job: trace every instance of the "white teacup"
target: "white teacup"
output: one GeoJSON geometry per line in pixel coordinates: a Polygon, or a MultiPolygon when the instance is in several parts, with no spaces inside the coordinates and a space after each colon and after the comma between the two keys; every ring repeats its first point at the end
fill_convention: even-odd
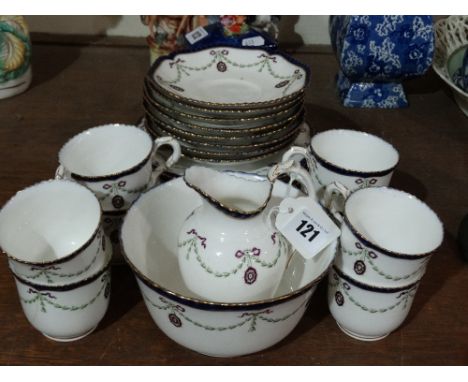
{"type": "Polygon", "coordinates": [[[87,277],[104,264],[109,245],[101,227],[101,208],[94,194],[86,188],[74,182],[63,180],[52,180],[41,182],[19,192],[9,200],[0,212],[0,246],[9,259],[10,268],[16,275],[30,282],[49,285],[68,283],[87,277]]]}
{"type": "Polygon", "coordinates": [[[342,129],[328,130],[317,134],[312,137],[309,149],[294,146],[283,155],[282,162],[294,157],[305,158],[311,173],[319,199],[324,188],[331,183],[338,182],[351,191],[362,188],[376,186],[388,186],[399,159],[399,155],[396,149],[390,144],[378,137],[364,132],[342,129]]]}
{"type": "Polygon", "coordinates": [[[384,288],[360,283],[335,267],[329,272],[328,299],[329,309],[341,330],[355,339],[366,341],[373,341],[382,339],[400,326],[406,318],[409,312],[419,284],[415,283],[397,288],[384,288]]]}
{"type": "Polygon", "coordinates": [[[23,310],[28,320],[33,327],[52,340],[63,342],[75,341],[88,335],[95,329],[104,316],[108,308],[111,289],[110,254],[108,254],[106,260],[96,272],[88,277],[69,284],[57,285],[43,285],[35,283],[14,275],[18,293],[23,310]]]}
{"type": "Polygon", "coordinates": [[[102,206],[103,211],[111,211],[126,210],[141,193],[155,183],[163,169],[159,168],[154,173],[152,167],[156,153],[161,146],[169,145],[172,149],[172,154],[165,164],[166,168],[177,162],[181,154],[180,146],[174,138],[168,137],[162,137],[153,141],[147,133],[135,126],[115,124],[109,124],[89,129],[71,138],[62,148],[59,153],[59,159],[60,165],[56,172],[56,177],[72,179],[86,186],[96,194],[102,206]]]}
{"type": "MultiPolygon", "coordinates": [[[[443,238],[443,225],[435,213],[424,203],[415,197],[405,192],[386,187],[360,189],[354,192],[345,200],[344,208],[331,202],[331,211],[338,217],[343,220],[341,239],[341,253],[335,258],[335,265],[358,281],[371,285],[389,287],[408,285],[421,279],[432,254],[441,245],[443,238]],[[336,208],[342,209],[342,215],[337,214],[336,208]]],[[[332,192],[331,186],[327,188],[327,193],[332,192]]]]}

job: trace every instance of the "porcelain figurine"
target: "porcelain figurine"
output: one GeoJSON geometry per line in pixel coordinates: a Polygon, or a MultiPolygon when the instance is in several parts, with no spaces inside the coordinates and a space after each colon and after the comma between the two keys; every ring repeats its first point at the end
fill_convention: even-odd
{"type": "Polygon", "coordinates": [[[205,26],[218,21],[218,16],[188,16],[190,15],[174,16],[167,15],[149,16],[141,16],[142,23],[148,27],[149,33],[147,40],[150,50],[150,63],[154,62],[158,57],[166,55],[185,46],[186,42],[184,36],[199,26],[205,26]]]}
{"type": "MultiPolygon", "coordinates": [[[[179,265],[183,279],[190,290],[202,297],[213,301],[232,302],[243,302],[271,298],[280,282],[291,252],[288,243],[272,225],[267,217],[269,201],[272,195],[273,183],[268,178],[248,179],[237,173],[225,173],[199,166],[194,166],[186,170],[184,177],[186,185],[196,191],[201,197],[201,205],[190,214],[181,227],[178,242],[178,253],[179,265]]],[[[294,169],[287,169],[288,173],[297,173],[303,180],[310,195],[314,195],[312,184],[308,173],[298,167],[294,169]]]]}
{"type": "Polygon", "coordinates": [[[405,79],[423,75],[431,65],[434,51],[434,35],[431,16],[370,16],[366,15],[354,16],[331,16],[329,22],[329,30],[333,48],[338,60],[340,68],[337,78],[337,88],[343,105],[347,107],[370,108],[397,108],[406,107],[408,103],[401,81],[405,79]]]}
{"type": "Polygon", "coordinates": [[[272,50],[277,48],[277,41],[279,34],[279,25],[280,17],[267,15],[261,16],[229,15],[203,15],[191,16],[186,15],[182,16],[141,16],[141,22],[150,29],[147,40],[150,50],[150,62],[153,63],[158,57],[167,55],[175,51],[188,48],[197,50],[213,46],[261,46],[272,50]],[[191,32],[196,33],[192,38],[185,37],[191,32]],[[205,28],[197,34],[194,30],[201,27],[205,28]]]}
{"type": "Polygon", "coordinates": [[[232,15],[221,15],[218,20],[204,27],[206,33],[195,40],[187,39],[187,46],[191,49],[198,50],[216,46],[227,46],[236,47],[255,46],[273,51],[278,48],[277,40],[279,33],[279,17],[275,16],[254,16],[232,15]]]}
{"type": "Polygon", "coordinates": [[[23,92],[28,88],[31,82],[31,69],[30,65],[31,57],[31,44],[29,36],[28,28],[22,16],[0,16],[0,99],[13,96],[23,92]]]}

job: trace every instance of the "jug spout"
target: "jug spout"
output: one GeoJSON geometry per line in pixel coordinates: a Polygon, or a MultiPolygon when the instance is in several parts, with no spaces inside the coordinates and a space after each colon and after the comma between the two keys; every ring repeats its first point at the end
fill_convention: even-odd
{"type": "Polygon", "coordinates": [[[192,166],[185,171],[184,180],[187,185],[201,195],[206,200],[216,208],[229,215],[238,218],[246,218],[253,217],[261,213],[266,207],[271,197],[273,187],[273,183],[269,181],[253,181],[229,172],[222,172],[212,169],[200,166],[192,166]]]}

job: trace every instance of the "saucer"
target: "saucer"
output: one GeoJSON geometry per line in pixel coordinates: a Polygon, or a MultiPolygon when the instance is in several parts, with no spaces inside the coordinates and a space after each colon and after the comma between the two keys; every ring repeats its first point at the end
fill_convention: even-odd
{"type": "Polygon", "coordinates": [[[171,55],[162,57],[155,62],[149,73],[149,80],[165,95],[176,100],[180,100],[185,103],[218,108],[243,108],[262,107],[288,101],[303,91],[308,81],[308,69],[288,55],[278,52],[272,54],[262,49],[225,47],[221,46],[196,51],[178,52],[171,55]]]}

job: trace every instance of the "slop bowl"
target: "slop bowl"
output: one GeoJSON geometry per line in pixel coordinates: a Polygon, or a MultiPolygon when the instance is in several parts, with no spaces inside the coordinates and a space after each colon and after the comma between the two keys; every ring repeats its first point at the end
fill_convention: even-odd
{"type": "MultiPolygon", "coordinates": [[[[272,346],[286,337],[297,325],[308,306],[309,301],[319,282],[327,273],[336,253],[336,240],[314,257],[306,261],[298,254],[293,255],[274,297],[266,300],[237,303],[226,303],[203,300],[188,289],[183,281],[178,267],[177,244],[179,230],[187,216],[202,203],[201,197],[178,178],[153,189],[142,195],[129,210],[122,226],[121,237],[124,256],[135,274],[142,295],[150,314],[157,325],[166,335],[181,345],[202,354],[219,357],[228,357],[244,355],[260,351],[272,346]]],[[[297,191],[285,184],[276,181],[268,208],[278,204],[284,197],[297,195],[297,191]]]]}

